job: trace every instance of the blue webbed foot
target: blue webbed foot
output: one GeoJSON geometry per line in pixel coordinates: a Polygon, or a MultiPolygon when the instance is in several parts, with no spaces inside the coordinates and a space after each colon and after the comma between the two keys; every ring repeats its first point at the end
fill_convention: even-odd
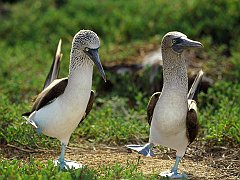
{"type": "Polygon", "coordinates": [[[82,164],[78,164],[78,163],[74,161],[64,160],[62,161],[58,159],[59,160],[54,160],[54,164],[55,166],[59,166],[61,170],[77,169],[82,168],[83,166],[82,164]]]}
{"type": "Polygon", "coordinates": [[[152,143],[148,143],[143,146],[141,145],[126,145],[126,147],[132,150],[134,150],[141,154],[145,156],[152,156],[150,157],[154,156],[154,154],[152,150],[151,150],[153,146],[153,145],[152,143]]]}
{"type": "Polygon", "coordinates": [[[175,179],[187,179],[187,175],[185,174],[181,174],[176,171],[175,172],[173,171],[166,171],[159,174],[160,178],[161,177],[175,179]]]}
{"type": "Polygon", "coordinates": [[[81,164],[76,163],[78,162],[73,161],[65,160],[64,156],[66,147],[67,146],[63,143],[61,143],[61,153],[57,161],[56,159],[54,162],[55,167],[56,166],[60,166],[61,171],[62,170],[67,169],[65,170],[74,169],[78,169],[83,167],[83,165],[81,164]]]}
{"type": "Polygon", "coordinates": [[[187,179],[187,175],[185,174],[178,173],[178,165],[181,159],[181,157],[177,156],[176,155],[176,160],[174,165],[172,169],[170,170],[172,171],[166,171],[159,174],[160,177],[162,177],[174,179],[187,179]]]}

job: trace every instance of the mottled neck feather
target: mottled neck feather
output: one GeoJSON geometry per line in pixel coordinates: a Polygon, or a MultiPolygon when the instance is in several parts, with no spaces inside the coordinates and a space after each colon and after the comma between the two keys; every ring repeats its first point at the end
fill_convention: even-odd
{"type": "Polygon", "coordinates": [[[72,50],[70,57],[69,73],[68,80],[67,90],[71,89],[71,91],[77,91],[80,89],[91,89],[92,83],[93,67],[94,63],[92,61],[83,51],[78,50],[74,49],[76,50],[72,50]]]}
{"type": "Polygon", "coordinates": [[[63,102],[69,104],[74,104],[81,102],[80,100],[83,98],[82,96],[86,97],[90,95],[90,93],[92,86],[93,65],[93,64],[89,57],[83,52],[77,51],[75,50],[71,52],[70,58],[69,73],[67,86],[64,92],[64,96],[62,98],[64,99],[63,102]]]}
{"type": "Polygon", "coordinates": [[[187,94],[188,88],[188,83],[187,70],[184,53],[176,53],[170,48],[164,48],[163,46],[162,50],[163,64],[163,83],[164,81],[163,87],[168,90],[171,89],[175,89],[179,90],[179,92],[186,94],[187,94]]]}
{"type": "Polygon", "coordinates": [[[75,71],[82,67],[87,66],[93,66],[93,62],[91,60],[83,51],[75,49],[72,49],[71,51],[70,58],[69,73],[69,77],[71,77],[74,71],[75,71]]]}

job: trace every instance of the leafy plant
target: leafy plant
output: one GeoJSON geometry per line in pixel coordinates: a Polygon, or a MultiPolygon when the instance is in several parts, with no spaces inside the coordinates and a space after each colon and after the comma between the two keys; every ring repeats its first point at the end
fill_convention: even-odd
{"type": "Polygon", "coordinates": [[[202,95],[201,99],[208,103],[203,109],[200,119],[201,124],[204,128],[205,134],[206,139],[211,139],[216,140],[220,143],[224,144],[233,143],[240,143],[240,130],[239,132],[240,126],[239,118],[240,108],[240,96],[239,92],[240,88],[239,84],[237,84],[230,82],[220,81],[215,84],[213,88],[209,89],[208,94],[202,95]]]}
{"type": "Polygon", "coordinates": [[[18,160],[6,161],[8,160],[1,160],[0,169],[0,179],[96,179],[95,172],[94,170],[91,170],[86,167],[82,168],[83,169],[64,171],[60,171],[58,167],[54,167],[53,163],[50,161],[43,163],[33,159],[30,159],[30,161],[26,162],[18,160]]]}

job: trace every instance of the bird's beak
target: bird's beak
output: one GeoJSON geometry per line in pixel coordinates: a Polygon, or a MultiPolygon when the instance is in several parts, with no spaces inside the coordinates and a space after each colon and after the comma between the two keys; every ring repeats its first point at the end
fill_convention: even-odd
{"type": "Polygon", "coordinates": [[[183,37],[181,38],[182,40],[183,41],[179,44],[183,47],[188,48],[200,48],[204,46],[200,43],[201,42],[190,40],[192,39],[188,39],[187,37],[183,37]]]}
{"type": "Polygon", "coordinates": [[[177,43],[178,44],[173,45],[172,49],[176,52],[178,53],[182,53],[185,49],[196,48],[200,48],[204,46],[200,43],[201,42],[190,40],[192,39],[188,39],[187,37],[181,37],[181,42],[177,43]]]}
{"type": "Polygon", "coordinates": [[[95,64],[105,82],[106,82],[106,76],[100,60],[98,52],[98,49],[88,49],[90,50],[86,51],[85,52],[95,64]]]}

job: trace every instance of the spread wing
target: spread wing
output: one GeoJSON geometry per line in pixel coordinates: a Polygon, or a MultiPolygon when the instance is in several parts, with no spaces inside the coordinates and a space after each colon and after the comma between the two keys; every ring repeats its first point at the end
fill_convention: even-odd
{"type": "Polygon", "coordinates": [[[152,118],[154,110],[154,109],[159,98],[161,94],[161,92],[157,92],[155,93],[151,96],[151,97],[147,107],[147,119],[150,126],[151,124],[152,118]]]}
{"type": "Polygon", "coordinates": [[[80,122],[81,123],[87,116],[90,112],[93,106],[93,103],[95,99],[95,95],[93,90],[91,90],[91,92],[88,104],[86,110],[85,114],[80,122]]]}
{"type": "Polygon", "coordinates": [[[50,103],[59,96],[63,93],[66,87],[68,82],[68,78],[61,78],[63,79],[59,79],[55,80],[45,89],[38,95],[33,103],[32,108],[30,112],[27,112],[21,115],[25,116],[28,116],[34,111],[38,110],[44,106],[50,103]]]}
{"type": "Polygon", "coordinates": [[[60,38],[56,52],[56,54],[54,58],[49,72],[46,79],[43,87],[43,91],[36,97],[33,103],[32,110],[29,112],[23,113],[22,116],[29,116],[33,111],[37,110],[51,102],[56,98],[63,93],[67,85],[68,81],[68,79],[67,78],[61,79],[57,79],[60,68],[60,62],[62,57],[61,50],[61,40],[60,38]]]}
{"type": "Polygon", "coordinates": [[[193,100],[188,100],[188,110],[186,119],[187,135],[189,142],[190,145],[194,140],[196,137],[198,133],[199,127],[197,117],[197,105],[195,101],[193,100]]]}
{"type": "Polygon", "coordinates": [[[46,89],[39,94],[34,102],[32,107],[32,111],[36,110],[40,110],[39,109],[53,101],[53,100],[59,96],[64,92],[68,82],[68,78],[61,78],[63,79],[58,79],[53,81],[46,89]]]}
{"type": "Polygon", "coordinates": [[[45,81],[43,88],[44,89],[50,85],[54,80],[58,78],[58,76],[60,68],[60,64],[62,56],[61,51],[61,44],[62,42],[60,38],[56,52],[56,54],[54,58],[53,57],[53,61],[49,72],[45,81]]]}

